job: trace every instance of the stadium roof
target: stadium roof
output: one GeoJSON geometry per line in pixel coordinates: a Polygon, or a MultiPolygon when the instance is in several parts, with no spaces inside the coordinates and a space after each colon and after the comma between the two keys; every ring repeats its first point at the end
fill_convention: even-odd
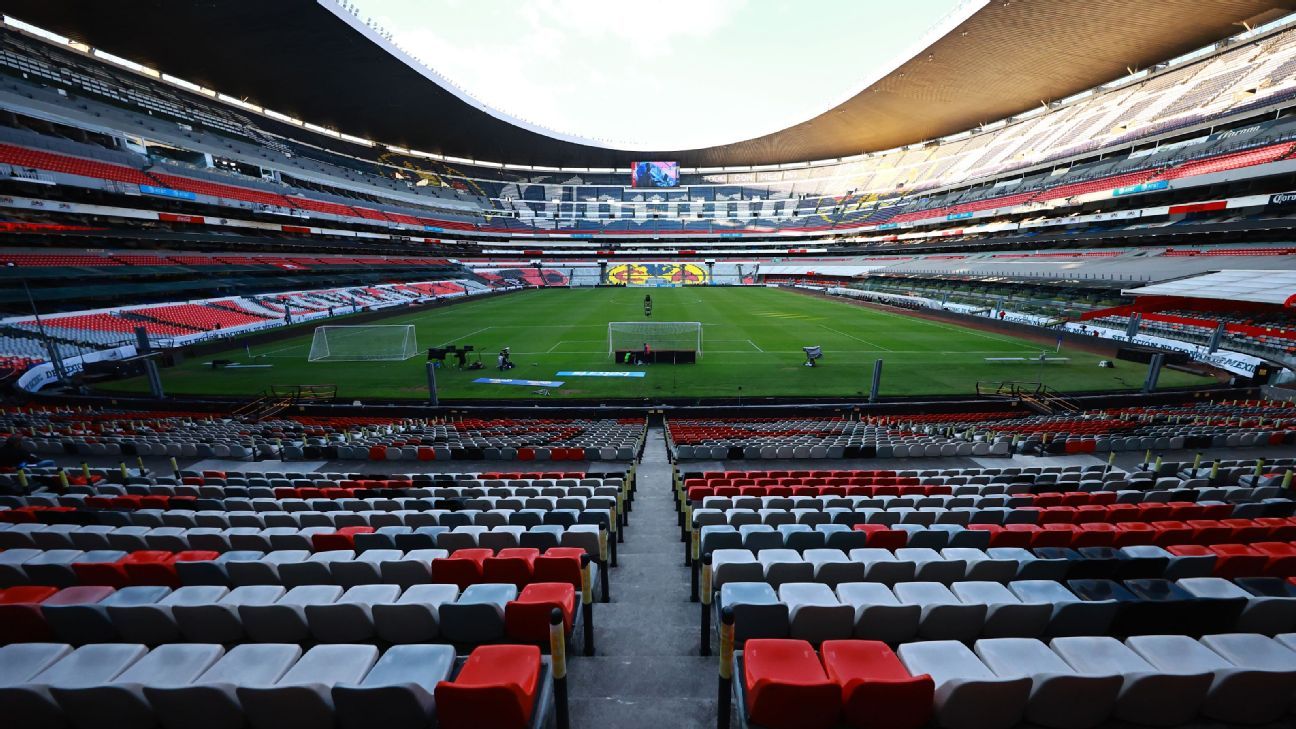
{"type": "MultiPolygon", "coordinates": [[[[115,0],[0,0],[1,12],[116,55],[297,118],[371,140],[459,158],[516,164],[573,167],[625,167],[632,159],[676,159],[688,167],[760,165],[835,158],[896,147],[953,134],[1058,100],[1193,50],[1281,16],[1293,8],[1291,0],[1160,0],[1136,4],[1123,0],[992,0],[927,48],[839,106],[796,126],[751,140],[697,150],[624,151],[583,144],[520,125],[408,64],[323,4],[329,0],[115,0]]],[[[778,93],[756,87],[752,93],[778,93]]]]}
{"type": "Polygon", "coordinates": [[[1122,294],[1136,296],[1163,296],[1252,302],[1287,306],[1296,305],[1296,271],[1240,270],[1234,269],[1199,275],[1122,291],[1122,294]]]}

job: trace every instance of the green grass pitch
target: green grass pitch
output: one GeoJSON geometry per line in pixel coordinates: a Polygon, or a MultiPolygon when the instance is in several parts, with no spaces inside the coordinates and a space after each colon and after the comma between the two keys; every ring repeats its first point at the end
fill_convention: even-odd
{"type": "MultiPolygon", "coordinates": [[[[771,288],[700,288],[651,289],[654,305],[651,320],[643,316],[644,289],[574,289],[534,290],[421,312],[396,313],[381,324],[415,324],[420,347],[472,344],[481,352],[485,370],[461,371],[446,365],[437,371],[442,399],[535,398],[535,387],[472,383],[479,376],[565,381],[550,397],[616,399],[780,396],[857,398],[868,391],[874,359],[885,360],[881,396],[970,395],[978,381],[1039,381],[1064,392],[1130,390],[1141,387],[1147,367],[1122,361],[1113,369],[1098,368],[1098,356],[1063,348],[1067,363],[985,362],[986,357],[1038,357],[1042,346],[1024,340],[771,288]],[[608,321],[703,322],[703,357],[697,365],[647,365],[645,378],[555,377],[559,370],[610,371],[636,368],[612,362],[607,351],[608,321]],[[495,368],[495,352],[509,346],[517,368],[501,375],[495,368]],[[819,367],[805,368],[801,346],[821,345],[825,354],[819,367]]],[[[314,325],[291,337],[251,348],[252,359],[234,339],[230,350],[162,370],[163,384],[169,395],[255,395],[273,385],[336,384],[339,399],[427,399],[424,356],[400,362],[307,362],[314,325]],[[214,370],[203,364],[215,358],[272,366],[268,368],[214,370]]],[[[1165,369],[1161,377],[1162,388],[1209,384],[1211,379],[1165,369]]],[[[142,377],[108,384],[102,390],[147,392],[142,377]]],[[[347,324],[346,318],[327,323],[347,324]]]]}

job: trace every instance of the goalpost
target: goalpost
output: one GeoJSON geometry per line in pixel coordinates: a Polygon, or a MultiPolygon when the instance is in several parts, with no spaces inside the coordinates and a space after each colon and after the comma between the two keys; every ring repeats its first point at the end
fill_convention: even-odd
{"type": "Polygon", "coordinates": [[[415,325],[380,325],[320,326],[315,329],[311,348],[308,357],[308,362],[387,361],[402,361],[416,356],[418,352],[415,325]]]}
{"type": "Polygon", "coordinates": [[[608,356],[615,358],[617,351],[641,351],[646,342],[653,351],[663,352],[670,351],[680,351],[695,352],[697,359],[701,358],[703,349],[702,334],[702,324],[698,322],[608,322],[608,356]]]}

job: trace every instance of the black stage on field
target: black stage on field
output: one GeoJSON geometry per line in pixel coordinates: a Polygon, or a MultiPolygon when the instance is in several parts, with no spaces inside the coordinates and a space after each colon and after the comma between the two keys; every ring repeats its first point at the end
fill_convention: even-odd
{"type": "Polygon", "coordinates": [[[641,350],[617,350],[615,361],[619,363],[623,363],[627,354],[632,355],[632,361],[646,361],[650,364],[695,364],[697,359],[697,352],[693,350],[659,350],[650,352],[646,357],[641,350]]]}

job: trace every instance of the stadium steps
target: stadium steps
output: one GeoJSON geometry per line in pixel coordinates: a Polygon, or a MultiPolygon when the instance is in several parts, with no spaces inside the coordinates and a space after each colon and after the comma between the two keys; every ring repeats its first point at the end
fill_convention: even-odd
{"type": "Polygon", "coordinates": [[[664,727],[715,726],[717,659],[699,657],[697,645],[698,606],[689,602],[689,571],[685,568],[672,494],[672,476],[662,428],[653,426],[648,432],[643,458],[636,471],[637,488],[631,525],[618,549],[620,566],[611,571],[611,603],[597,606],[600,631],[597,657],[571,656],[569,665],[573,691],[571,701],[572,727],[615,726],[619,729],[660,729],[664,727]]]}
{"type": "Polygon", "coordinates": [[[254,422],[258,422],[274,416],[289,408],[293,404],[294,398],[278,394],[269,393],[248,402],[238,408],[231,413],[231,417],[248,419],[254,422]]]}

